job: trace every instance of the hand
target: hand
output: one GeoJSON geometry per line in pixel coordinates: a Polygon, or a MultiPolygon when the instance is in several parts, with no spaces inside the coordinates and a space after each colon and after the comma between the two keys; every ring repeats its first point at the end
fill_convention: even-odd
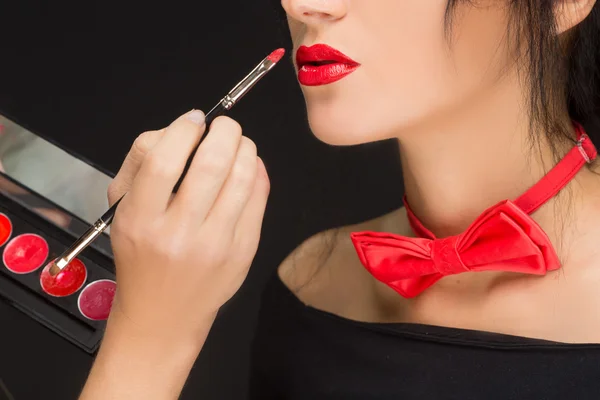
{"type": "Polygon", "coordinates": [[[200,111],[193,111],[176,120],[166,129],[144,133],[137,139],[109,189],[109,202],[113,205],[123,194],[128,193],[119,205],[111,231],[117,274],[118,288],[109,323],[116,319],[141,333],[171,340],[195,340],[203,335],[207,319],[214,318],[218,309],[241,287],[257,249],[269,190],[269,180],[262,160],[258,157],[255,144],[242,134],[240,125],[226,116],[215,119],[206,138],[200,146],[178,193],[172,196],[172,190],[183,170],[187,159],[205,131],[204,116],[200,111]]]}

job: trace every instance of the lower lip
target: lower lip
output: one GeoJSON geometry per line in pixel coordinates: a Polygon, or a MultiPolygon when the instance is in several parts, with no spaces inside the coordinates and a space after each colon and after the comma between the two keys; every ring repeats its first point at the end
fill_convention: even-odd
{"type": "Polygon", "coordinates": [[[3,253],[3,262],[7,269],[16,274],[25,274],[33,272],[42,266],[46,260],[49,254],[49,246],[45,239],[38,235],[32,234],[23,234],[13,238],[6,246],[3,253]]]}
{"type": "Polygon", "coordinates": [[[98,280],[85,287],[80,294],[78,300],[78,305],[80,313],[87,318],[91,320],[104,320],[108,319],[112,305],[116,289],[116,283],[111,280],[98,280]]]}
{"type": "Polygon", "coordinates": [[[355,71],[360,66],[356,64],[334,63],[325,65],[317,66],[306,64],[299,68],[298,77],[300,84],[307,86],[319,86],[329,84],[340,80],[355,71]]]}
{"type": "Polygon", "coordinates": [[[40,278],[40,284],[45,293],[55,297],[64,297],[72,295],[82,287],[87,278],[87,270],[83,262],[78,259],[73,259],[68,265],[55,276],[50,275],[49,270],[52,263],[49,263],[42,271],[40,278]]]}

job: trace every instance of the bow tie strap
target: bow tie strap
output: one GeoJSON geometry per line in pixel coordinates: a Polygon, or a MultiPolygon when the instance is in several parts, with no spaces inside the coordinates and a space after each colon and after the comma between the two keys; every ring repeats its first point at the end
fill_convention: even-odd
{"type": "Polygon", "coordinates": [[[554,168],[553,168],[532,187],[521,196],[514,201],[526,214],[531,214],[553,197],[569,183],[585,164],[593,162],[597,156],[597,150],[583,129],[581,125],[574,123],[577,136],[577,143],[554,168]]]}

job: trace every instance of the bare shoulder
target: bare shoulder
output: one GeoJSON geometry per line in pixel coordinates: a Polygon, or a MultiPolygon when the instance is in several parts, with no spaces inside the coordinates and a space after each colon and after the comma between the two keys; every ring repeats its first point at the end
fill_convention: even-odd
{"type": "Polygon", "coordinates": [[[355,314],[365,307],[354,303],[358,300],[366,304],[365,300],[374,292],[373,287],[380,285],[363,267],[358,258],[350,238],[350,232],[367,230],[393,232],[406,235],[408,225],[404,208],[400,208],[380,217],[360,223],[320,232],[308,238],[289,254],[278,268],[278,274],[283,283],[305,304],[327,311],[348,317],[360,318],[360,315],[348,315],[350,309],[355,314]]]}

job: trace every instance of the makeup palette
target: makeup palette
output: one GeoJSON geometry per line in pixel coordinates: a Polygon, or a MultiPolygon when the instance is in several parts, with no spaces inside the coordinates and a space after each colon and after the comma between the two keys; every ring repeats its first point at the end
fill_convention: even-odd
{"type": "Polygon", "coordinates": [[[106,189],[111,179],[99,170],[0,115],[0,124],[6,128],[0,139],[0,301],[5,301],[88,353],[95,353],[100,343],[111,308],[116,289],[113,258],[108,234],[103,234],[54,277],[49,274],[49,265],[75,241],[106,208],[106,189]]]}
{"type": "Polygon", "coordinates": [[[109,263],[101,254],[94,254],[93,248],[85,252],[53,278],[48,271],[50,262],[69,246],[73,237],[53,227],[51,223],[28,213],[25,207],[0,194],[0,215],[3,232],[7,231],[4,227],[10,223],[11,231],[8,239],[1,248],[3,265],[0,269],[0,294],[29,315],[89,352],[95,351],[98,345],[109,314],[116,287],[114,274],[99,265],[109,263]]]}

